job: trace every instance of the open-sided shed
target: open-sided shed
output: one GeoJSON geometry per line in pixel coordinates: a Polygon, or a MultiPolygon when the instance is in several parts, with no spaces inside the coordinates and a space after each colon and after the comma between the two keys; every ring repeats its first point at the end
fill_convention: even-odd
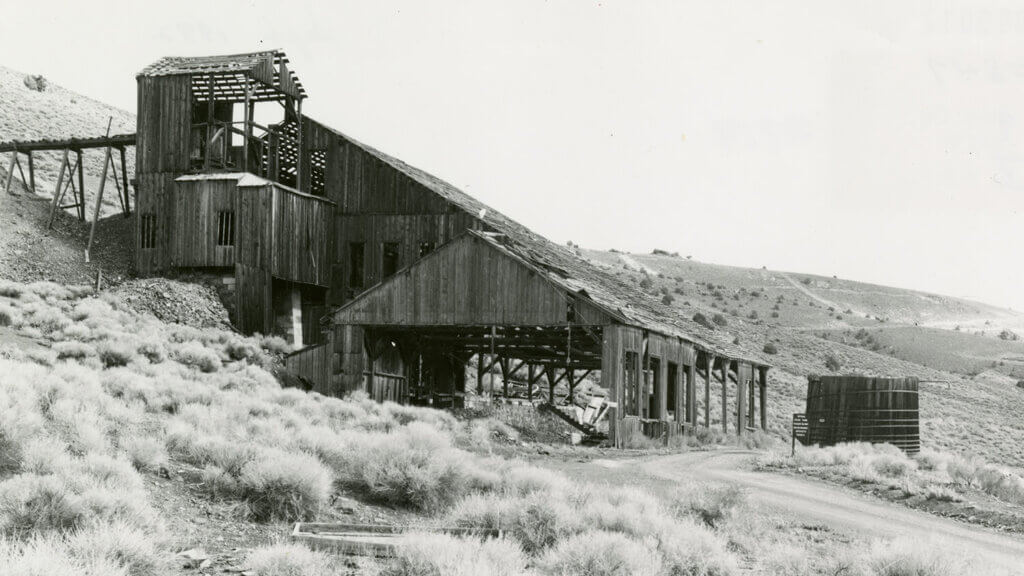
{"type": "Polygon", "coordinates": [[[527,365],[530,379],[546,377],[550,386],[563,379],[572,387],[586,373],[599,371],[601,385],[608,390],[611,403],[609,435],[617,443],[630,434],[671,435],[698,424],[702,407],[705,427],[710,423],[711,382],[717,374],[722,384],[722,425],[729,429],[728,386],[735,385],[735,429],[738,434],[766,423],[768,365],[695,338],[666,306],[660,315],[645,298],[628,295],[636,290],[610,274],[600,273],[566,250],[548,243],[531,246],[505,234],[470,230],[362,294],[332,314],[331,348],[340,352],[332,394],[362,388],[378,399],[429,401],[436,405],[458,405],[465,388],[465,365],[474,355],[483,362],[527,365]],[[698,375],[704,377],[703,399],[698,398],[698,375]]]}

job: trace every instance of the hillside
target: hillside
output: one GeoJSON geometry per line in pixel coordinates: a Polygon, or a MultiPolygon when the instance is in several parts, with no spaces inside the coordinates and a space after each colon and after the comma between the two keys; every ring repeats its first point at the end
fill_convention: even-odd
{"type": "MultiPolygon", "coordinates": [[[[108,119],[112,119],[111,134],[135,133],[135,114],[87,98],[49,81],[44,91],[29,90],[24,81],[26,74],[0,66],[0,141],[21,140],[79,138],[102,136],[107,128],[108,119]]],[[[36,174],[36,192],[43,197],[52,197],[62,158],[62,152],[38,152],[33,154],[36,174]]],[[[105,155],[102,149],[83,151],[87,205],[90,219],[105,155]]],[[[114,214],[120,210],[116,195],[104,193],[102,215],[114,214]]],[[[134,152],[129,148],[126,158],[129,176],[134,174],[134,152]]],[[[6,183],[7,156],[0,163],[0,174],[6,183]]],[[[22,157],[22,165],[27,177],[27,167],[22,157]]],[[[20,181],[20,175],[15,168],[15,179],[20,181]]],[[[108,185],[114,190],[112,180],[108,185]]]]}
{"type": "MultiPolygon", "coordinates": [[[[1013,408],[1024,401],[1024,390],[1014,384],[1024,378],[1024,341],[999,338],[999,334],[1024,333],[1024,314],[962,299],[812,275],[714,265],[668,255],[641,255],[587,250],[579,254],[627,279],[652,298],[671,300],[671,305],[689,319],[699,312],[716,326],[709,338],[774,362],[769,412],[771,429],[779,436],[787,436],[791,413],[802,411],[807,374],[826,372],[825,360],[831,357],[840,372],[874,375],[918,375],[923,381],[924,443],[953,450],[977,452],[994,461],[1024,468],[1024,449],[1014,440],[1024,429],[1013,408]],[[769,342],[778,350],[776,354],[764,353],[769,342]]],[[[13,195],[0,200],[0,277],[24,282],[51,280],[63,284],[90,283],[100,268],[108,282],[117,283],[131,277],[131,222],[113,213],[100,221],[91,263],[83,261],[88,225],[62,214],[51,231],[46,231],[48,183],[54,179],[58,161],[52,156],[38,160],[38,197],[16,186],[13,195]]],[[[114,116],[114,132],[134,130],[134,116],[81,96],[52,83],[41,93],[26,88],[23,74],[0,68],[0,139],[96,135],[103,131],[107,117],[114,116]]],[[[87,180],[95,182],[103,163],[101,152],[87,153],[87,180]]],[[[721,422],[718,401],[711,406],[713,423],[721,422]]],[[[200,310],[211,308],[199,302],[191,308],[200,310]]]]}
{"type": "MultiPolygon", "coordinates": [[[[769,396],[770,427],[780,435],[787,435],[792,414],[804,410],[807,374],[830,373],[824,361],[831,356],[841,364],[838,372],[883,376],[917,376],[922,379],[922,438],[924,446],[982,455],[990,460],[1024,469],[1024,448],[1018,440],[1024,435],[1024,424],[1016,414],[1024,401],[1024,389],[1014,385],[1024,377],[1024,342],[1000,339],[999,333],[1007,329],[1023,334],[1024,314],[979,303],[949,297],[818,276],[715,265],[669,255],[644,255],[587,250],[579,254],[619,275],[627,277],[653,298],[671,297],[673,307],[688,318],[699,312],[710,320],[720,315],[715,337],[722,342],[730,342],[751,354],[762,354],[766,344],[774,343],[779,353],[767,356],[774,365],[769,396]]],[[[712,421],[720,421],[716,402],[712,402],[712,421]]]]}

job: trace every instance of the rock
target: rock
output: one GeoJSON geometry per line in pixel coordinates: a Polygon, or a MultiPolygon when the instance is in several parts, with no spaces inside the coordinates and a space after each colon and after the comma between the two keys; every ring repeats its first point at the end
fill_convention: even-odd
{"type": "Polygon", "coordinates": [[[25,86],[31,90],[41,92],[46,90],[48,82],[42,75],[25,75],[24,82],[25,86]]]}
{"type": "Polygon", "coordinates": [[[210,561],[206,552],[202,549],[194,548],[178,553],[177,557],[183,561],[183,567],[191,569],[202,568],[205,562],[208,567],[210,561]]]}

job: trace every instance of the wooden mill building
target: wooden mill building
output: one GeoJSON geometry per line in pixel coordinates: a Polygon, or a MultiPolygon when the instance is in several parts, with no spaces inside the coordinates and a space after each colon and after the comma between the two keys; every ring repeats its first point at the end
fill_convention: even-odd
{"type": "Polygon", "coordinates": [[[478,371],[477,389],[482,392],[482,373],[499,365],[507,380],[518,373],[531,385],[567,383],[569,391],[587,374],[598,375],[611,400],[610,433],[617,441],[631,433],[663,434],[710,422],[711,392],[721,386],[722,426],[739,431],[766,425],[768,364],[715,341],[715,334],[609,272],[538,235],[437,178],[363,144],[302,114],[306,92],[281,50],[227,56],[162,58],[138,74],[135,265],[142,276],[194,269],[219,275],[234,288],[233,321],[241,331],[284,334],[301,349],[287,361],[322,393],[338,396],[362,389],[377,399],[456,406],[466,391],[466,366],[475,359],[478,371]]]}

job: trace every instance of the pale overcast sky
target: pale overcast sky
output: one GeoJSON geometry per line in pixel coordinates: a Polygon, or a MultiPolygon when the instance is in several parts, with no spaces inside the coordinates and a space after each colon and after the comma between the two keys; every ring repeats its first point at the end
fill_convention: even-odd
{"type": "Polygon", "coordinates": [[[135,111],[135,73],[162,55],[202,55],[284,47],[309,93],[304,113],[433,173],[558,242],[646,252],[657,246],[709,262],[817,273],[967,297],[1024,310],[1024,266],[1020,254],[1024,229],[1024,4],[1009,2],[586,2],[582,1],[334,2],[175,0],[156,7],[134,2],[5,3],[0,28],[0,65],[45,76],[69,89],[135,111]]]}

